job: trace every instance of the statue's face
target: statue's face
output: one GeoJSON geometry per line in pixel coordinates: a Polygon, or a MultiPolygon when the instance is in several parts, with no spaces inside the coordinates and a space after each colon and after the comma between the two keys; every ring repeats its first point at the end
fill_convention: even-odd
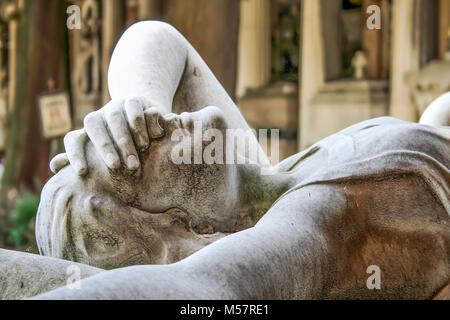
{"type": "Polygon", "coordinates": [[[164,131],[164,137],[151,141],[149,150],[140,155],[141,169],[137,172],[130,172],[124,167],[116,172],[109,171],[93,149],[92,145],[88,145],[87,153],[90,172],[89,183],[94,184],[93,189],[101,187],[126,204],[147,212],[164,212],[172,208],[178,208],[190,215],[194,230],[205,229],[223,232],[238,229],[233,225],[229,225],[232,219],[227,215],[228,207],[235,201],[236,187],[236,169],[234,165],[218,164],[208,164],[202,153],[211,142],[206,136],[213,130],[221,136],[220,148],[225,155],[226,132],[227,126],[222,111],[215,107],[209,107],[193,113],[183,113],[179,116],[173,114],[161,117],[160,123],[164,131]],[[204,226],[208,222],[211,226],[204,226]]]}
{"type": "Polygon", "coordinates": [[[106,269],[111,269],[133,265],[144,264],[166,264],[176,262],[193,253],[219,238],[221,234],[205,235],[198,234],[191,228],[189,216],[175,208],[163,213],[155,214],[130,207],[107,193],[92,193],[78,176],[74,175],[71,169],[67,167],[61,171],[46,185],[40,206],[36,227],[37,242],[42,254],[54,257],[78,262],[106,269]]]}
{"type": "Polygon", "coordinates": [[[107,269],[139,264],[160,264],[176,262],[219,238],[234,227],[226,224],[230,222],[226,209],[233,200],[235,178],[232,166],[210,164],[175,164],[172,154],[175,146],[180,146],[180,139],[173,141],[172,134],[178,129],[185,129],[180,133],[196,142],[194,122],[203,122],[203,131],[214,128],[225,134],[226,125],[221,112],[216,108],[207,108],[198,112],[164,117],[160,122],[166,134],[163,138],[152,141],[150,149],[141,156],[141,168],[139,172],[131,173],[125,170],[111,173],[100,159],[90,142],[87,147],[88,164],[90,168],[88,176],[83,178],[77,176],[69,166],[60,171],[46,185],[42,193],[36,230],[38,244],[42,254],[79,262],[107,269]]]}

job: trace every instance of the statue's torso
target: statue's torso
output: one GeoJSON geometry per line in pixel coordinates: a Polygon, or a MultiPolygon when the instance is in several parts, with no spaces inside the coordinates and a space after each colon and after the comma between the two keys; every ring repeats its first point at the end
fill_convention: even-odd
{"type": "Polygon", "coordinates": [[[319,142],[307,150],[281,163],[280,167],[296,176],[298,183],[279,198],[267,214],[279,220],[290,219],[302,226],[311,216],[320,234],[312,232],[310,236],[322,239],[328,255],[333,257],[332,262],[325,268],[315,270],[317,277],[332,278],[320,298],[387,299],[398,297],[400,291],[405,298],[418,299],[431,298],[449,282],[450,214],[450,129],[429,127],[389,118],[379,118],[357,124],[319,142]],[[381,272],[381,290],[367,290],[368,266],[377,266],[381,272]]]}
{"type": "Polygon", "coordinates": [[[434,191],[450,213],[449,199],[450,195],[450,128],[446,127],[436,128],[403,121],[387,117],[383,117],[362,122],[341,131],[316,143],[308,149],[284,161],[280,165],[281,171],[291,171],[299,182],[293,189],[297,189],[307,185],[322,183],[374,178],[395,174],[406,174],[411,173],[421,176],[434,191]]]}

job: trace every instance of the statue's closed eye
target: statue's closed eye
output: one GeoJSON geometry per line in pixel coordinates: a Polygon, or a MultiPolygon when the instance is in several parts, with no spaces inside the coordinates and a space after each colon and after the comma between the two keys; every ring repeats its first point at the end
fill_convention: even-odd
{"type": "Polygon", "coordinates": [[[87,251],[89,246],[91,246],[95,244],[98,244],[99,240],[105,247],[115,248],[113,247],[119,247],[121,241],[120,241],[119,237],[116,236],[109,232],[105,230],[100,230],[88,229],[86,232],[86,237],[85,244],[87,251]]]}

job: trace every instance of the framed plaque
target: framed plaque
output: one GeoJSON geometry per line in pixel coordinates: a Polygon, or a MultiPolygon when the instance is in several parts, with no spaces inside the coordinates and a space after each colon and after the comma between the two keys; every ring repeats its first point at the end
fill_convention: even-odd
{"type": "Polygon", "coordinates": [[[38,96],[38,106],[40,115],[42,134],[46,139],[50,139],[63,136],[72,129],[72,121],[70,111],[69,95],[65,92],[53,92],[38,96]]]}

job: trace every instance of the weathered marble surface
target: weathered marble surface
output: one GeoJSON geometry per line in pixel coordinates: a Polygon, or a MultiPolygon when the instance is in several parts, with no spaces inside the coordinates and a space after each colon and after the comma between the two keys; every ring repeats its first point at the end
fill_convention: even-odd
{"type": "MultiPolygon", "coordinates": [[[[144,22],[130,28],[119,43],[112,61],[110,80],[112,101],[102,109],[88,116],[83,130],[69,134],[65,140],[67,155],[59,155],[50,165],[57,174],[44,187],[37,223],[37,240],[42,254],[112,270],[105,271],[81,281],[79,291],[64,287],[38,295],[39,299],[385,299],[395,298],[428,299],[442,295],[450,280],[450,171],[450,128],[410,123],[387,117],[365,121],[335,134],[280,163],[269,176],[260,174],[265,161],[230,165],[176,165],[170,161],[171,134],[181,123],[195,139],[190,122],[197,120],[222,132],[227,129],[248,128],[244,118],[193,48],[171,26],[156,22],[144,22]],[[378,265],[382,273],[381,290],[369,290],[366,285],[367,267],[378,265]]],[[[19,284],[14,279],[24,277],[19,267],[18,274],[10,278],[4,291],[19,284]]],[[[243,157],[250,156],[244,148],[230,151],[243,157]]],[[[47,288],[22,294],[18,298],[44,292],[47,288]]],[[[61,273],[55,272],[56,283],[62,284],[61,273]]],[[[3,270],[9,269],[11,263],[0,261],[3,270]]],[[[37,265],[44,258],[35,256],[37,265]]],[[[45,272],[45,277],[52,277],[52,272],[45,272]]]]}
{"type": "Polygon", "coordinates": [[[102,270],[97,268],[69,261],[31,254],[0,249],[0,300],[17,299],[21,299],[35,296],[68,284],[68,279],[73,273],[74,267],[80,269],[76,269],[81,279],[100,273],[102,270]]]}
{"type": "Polygon", "coordinates": [[[367,121],[349,128],[320,142],[311,149],[284,161],[280,166],[281,174],[295,177],[286,185],[286,191],[254,227],[219,240],[177,263],[166,266],[136,266],[110,271],[83,281],[82,290],[75,291],[62,288],[42,296],[42,298],[97,299],[215,299],[231,298],[250,299],[348,298],[352,299],[393,298],[425,299],[434,297],[448,282],[450,269],[448,249],[450,240],[449,217],[449,130],[404,122],[390,118],[381,118],[367,121]],[[367,275],[366,268],[371,265],[379,265],[382,271],[382,290],[368,290],[366,286],[367,275]]]}

